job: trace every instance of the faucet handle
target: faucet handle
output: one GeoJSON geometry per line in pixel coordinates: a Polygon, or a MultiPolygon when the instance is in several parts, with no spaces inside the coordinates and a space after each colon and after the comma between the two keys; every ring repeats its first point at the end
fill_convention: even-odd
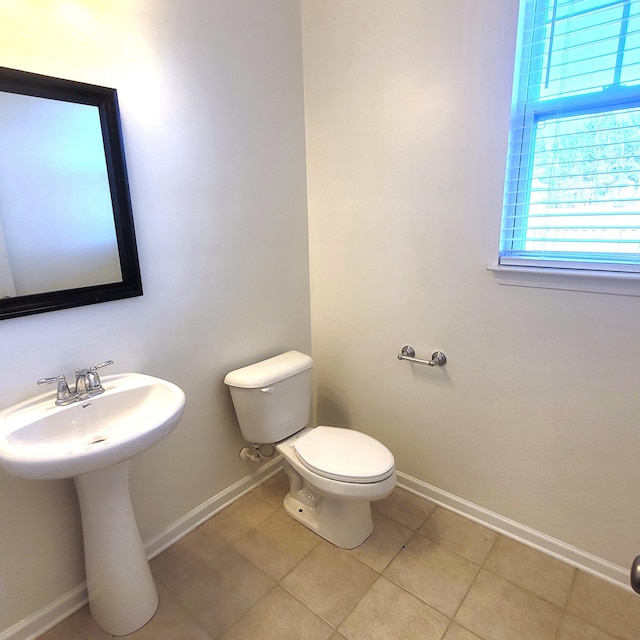
{"type": "Polygon", "coordinates": [[[37,380],[38,385],[55,383],[59,382],[63,382],[66,381],[64,374],[60,374],[60,375],[53,377],[47,377],[37,380]]]}
{"type": "Polygon", "coordinates": [[[90,367],[89,371],[93,372],[100,368],[106,367],[107,366],[113,364],[113,360],[108,360],[93,366],[91,367],[90,367]]]}

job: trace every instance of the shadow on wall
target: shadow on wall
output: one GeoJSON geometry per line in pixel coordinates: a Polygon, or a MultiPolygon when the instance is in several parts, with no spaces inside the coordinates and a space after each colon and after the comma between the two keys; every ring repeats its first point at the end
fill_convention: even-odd
{"type": "Polygon", "coordinates": [[[317,387],[316,405],[319,409],[318,414],[318,424],[322,424],[340,427],[352,427],[349,413],[346,406],[340,397],[337,396],[332,390],[322,386],[317,387]]]}

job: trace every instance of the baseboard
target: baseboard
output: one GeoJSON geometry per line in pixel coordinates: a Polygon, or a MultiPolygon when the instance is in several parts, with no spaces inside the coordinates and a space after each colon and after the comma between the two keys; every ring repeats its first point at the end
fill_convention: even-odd
{"type": "MultiPolygon", "coordinates": [[[[233,502],[256,487],[281,469],[283,459],[279,456],[273,460],[262,465],[255,471],[200,505],[180,519],[159,535],[144,544],[149,560],[154,557],[186,535],[191,531],[233,502]]],[[[82,583],[43,608],[0,633],[0,640],[33,640],[52,628],[77,611],[88,602],[86,583],[82,583]]]]}
{"type": "Polygon", "coordinates": [[[278,472],[282,467],[282,458],[279,454],[275,459],[263,464],[253,473],[245,477],[197,507],[172,525],[166,530],[151,540],[145,543],[145,548],[149,560],[153,558],[223,509],[262,483],[268,478],[278,472]]]}
{"type": "Polygon", "coordinates": [[[86,584],[83,583],[63,595],[45,607],[0,633],[0,640],[33,640],[41,635],[77,611],[88,602],[86,584]]]}
{"type": "Polygon", "coordinates": [[[401,472],[397,472],[398,486],[418,496],[429,500],[454,512],[508,537],[514,539],[606,581],[631,591],[629,583],[629,570],[624,568],[500,515],[419,480],[401,472]]]}

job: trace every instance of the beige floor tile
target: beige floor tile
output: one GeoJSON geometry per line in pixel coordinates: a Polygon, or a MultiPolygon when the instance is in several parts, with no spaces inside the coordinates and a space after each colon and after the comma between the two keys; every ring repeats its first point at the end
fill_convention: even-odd
{"type": "Polygon", "coordinates": [[[206,530],[202,524],[180,540],[185,546],[190,548],[206,561],[211,561],[220,554],[221,550],[226,549],[226,545],[211,532],[206,530]]]}
{"type": "Polygon", "coordinates": [[[208,632],[213,638],[217,638],[231,626],[274,586],[274,582],[237,552],[231,549],[222,554],[176,589],[175,596],[180,602],[208,632]]]}
{"type": "Polygon", "coordinates": [[[168,591],[172,591],[205,566],[218,555],[228,549],[228,546],[213,536],[208,534],[200,527],[177,542],[150,561],[151,570],[157,582],[161,583],[168,591]]]}
{"type": "Polygon", "coordinates": [[[444,635],[443,640],[481,640],[479,637],[454,622],[452,622],[444,635]]]}
{"type": "Polygon", "coordinates": [[[220,640],[327,640],[333,633],[333,628],[314,614],[292,596],[282,589],[276,586],[238,622],[231,627],[220,640]]]}
{"type": "Polygon", "coordinates": [[[112,636],[101,629],[93,619],[90,614],[88,605],[87,605],[49,631],[39,637],[40,640],[111,640],[112,636]]]}
{"type": "Polygon", "coordinates": [[[504,536],[499,536],[484,564],[485,568],[494,573],[560,607],[565,606],[575,572],[574,568],[552,557],[504,536]]]}
{"type": "Polygon", "coordinates": [[[233,544],[234,548],[277,582],[292,569],[316,546],[321,542],[321,538],[293,519],[282,510],[277,510],[263,521],[256,527],[238,538],[233,544]]]}
{"type": "Polygon", "coordinates": [[[498,535],[498,534],[482,526],[441,507],[437,507],[430,515],[420,528],[419,532],[431,540],[463,556],[477,564],[482,564],[486,558],[498,535]]]}
{"type": "Polygon", "coordinates": [[[330,638],[329,640],[346,640],[346,638],[344,636],[337,632],[335,632],[330,638]]]}
{"type": "Polygon", "coordinates": [[[371,504],[373,510],[393,519],[403,525],[413,530],[417,530],[426,519],[431,512],[435,509],[436,505],[400,488],[396,487],[390,496],[380,501],[373,501],[371,504]]]}
{"type": "Polygon", "coordinates": [[[348,640],[441,640],[449,622],[448,618],[425,603],[384,578],[380,577],[338,630],[348,640]]]}
{"type": "Polygon", "coordinates": [[[162,582],[154,575],[154,581],[158,594],[159,600],[169,596],[171,594],[171,590],[162,582]]]}
{"type": "Polygon", "coordinates": [[[637,640],[640,635],[640,598],[631,592],[603,581],[581,571],[577,571],[569,596],[566,608],[568,612],[600,629],[626,640],[637,640]]]}
{"type": "Polygon", "coordinates": [[[385,571],[383,575],[445,614],[452,617],[467,593],[479,570],[479,566],[416,533],[385,571]]]}
{"type": "Polygon", "coordinates": [[[483,569],[480,573],[456,615],[454,620],[484,640],[555,640],[562,618],[562,610],[513,584],[483,569]]]}
{"type": "Polygon", "coordinates": [[[310,552],[280,583],[286,590],[334,627],[337,627],[369,589],[378,577],[377,573],[337,547],[323,541],[310,552]]]}
{"type": "Polygon", "coordinates": [[[565,613],[557,640],[617,640],[615,637],[584,622],[568,614],[565,613]]]}
{"type": "Polygon", "coordinates": [[[136,632],[127,636],[127,639],[136,640],[187,640],[211,640],[211,637],[186,609],[170,596],[160,601],[158,609],[154,616],[146,625],[136,632]]]}
{"type": "Polygon", "coordinates": [[[289,483],[288,478],[285,472],[281,470],[254,489],[252,493],[256,496],[264,500],[274,507],[279,508],[282,506],[284,498],[289,490],[289,483]]]}
{"type": "Polygon", "coordinates": [[[275,507],[251,492],[238,500],[200,526],[207,533],[212,534],[224,542],[232,544],[238,537],[256,526],[275,511],[275,507]]]}
{"type": "Polygon", "coordinates": [[[373,512],[374,531],[363,544],[347,552],[368,566],[379,572],[383,571],[413,535],[413,531],[397,522],[377,512],[373,512]]]}

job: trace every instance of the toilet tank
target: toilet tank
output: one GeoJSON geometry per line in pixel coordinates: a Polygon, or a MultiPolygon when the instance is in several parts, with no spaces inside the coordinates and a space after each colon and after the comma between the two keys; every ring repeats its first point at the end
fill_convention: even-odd
{"type": "Polygon", "coordinates": [[[229,386],[232,399],[243,436],[247,442],[258,444],[279,442],[306,426],[309,422],[311,398],[311,379],[312,357],[297,351],[290,351],[274,357],[233,371],[227,374],[224,380],[225,384],[229,386]]]}

